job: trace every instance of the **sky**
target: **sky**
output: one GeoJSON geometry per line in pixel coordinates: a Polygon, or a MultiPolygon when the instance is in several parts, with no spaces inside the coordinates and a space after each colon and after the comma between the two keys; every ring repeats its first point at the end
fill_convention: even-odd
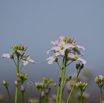
{"type": "MultiPolygon", "coordinates": [[[[98,76],[99,74],[103,75],[104,71],[104,65],[103,67],[104,59],[104,1],[102,0],[59,0],[39,0],[41,1],[35,0],[20,0],[16,1],[10,0],[0,0],[0,53],[1,57],[3,53],[8,53],[9,51],[13,51],[12,49],[12,45],[17,45],[21,44],[28,47],[26,53],[28,55],[30,55],[31,59],[35,60],[36,64],[30,64],[30,62],[27,66],[23,67],[22,72],[26,72],[31,75],[30,76],[30,80],[35,77],[35,81],[38,80],[42,80],[42,77],[47,76],[47,77],[51,77],[54,79],[59,76],[59,72],[60,70],[55,62],[51,65],[49,65],[46,60],[49,56],[54,55],[51,53],[47,55],[46,53],[47,49],[48,51],[51,47],[50,41],[55,40],[61,35],[64,35],[68,37],[74,37],[74,38],[78,44],[84,46],[85,48],[83,59],[85,59],[87,62],[85,66],[87,68],[91,68],[94,74],[94,76],[98,76]]],[[[15,79],[16,69],[16,68],[12,60],[11,60],[4,58],[5,59],[0,59],[0,67],[1,71],[0,76],[1,74],[0,85],[1,85],[3,79],[5,79],[9,81],[14,77],[15,79]],[[12,75],[12,77],[8,76],[12,75]]],[[[73,70],[71,69],[67,69],[67,71],[66,75],[70,74],[72,71],[76,71],[75,68],[75,63],[71,65],[67,68],[73,68],[73,70]]]]}

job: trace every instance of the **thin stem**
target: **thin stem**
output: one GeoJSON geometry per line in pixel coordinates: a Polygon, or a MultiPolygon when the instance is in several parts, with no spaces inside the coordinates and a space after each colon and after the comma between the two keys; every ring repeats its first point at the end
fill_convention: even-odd
{"type": "MultiPolygon", "coordinates": [[[[16,86],[15,99],[15,103],[17,103],[18,90],[18,86],[16,86]]],[[[19,73],[19,56],[17,54],[17,73],[19,73]]]]}
{"type": "Polygon", "coordinates": [[[45,103],[47,103],[47,94],[45,94],[45,103]]]}
{"type": "Polygon", "coordinates": [[[76,82],[78,78],[80,71],[79,71],[76,78],[75,82],[72,88],[68,98],[66,103],[68,103],[69,100],[73,90],[76,82]]]}
{"type": "Polygon", "coordinates": [[[56,103],[58,103],[59,97],[60,86],[61,82],[62,74],[63,69],[62,71],[63,67],[64,60],[63,58],[62,63],[61,70],[59,79],[59,83],[57,91],[57,94],[56,103]]]}
{"type": "Polygon", "coordinates": [[[65,81],[62,92],[63,93],[66,83],[66,79],[65,81]]]}
{"type": "Polygon", "coordinates": [[[41,103],[41,92],[40,95],[39,103],[41,103]]]}
{"type": "Polygon", "coordinates": [[[17,68],[17,65],[14,59],[13,60],[17,68]]]}
{"type": "Polygon", "coordinates": [[[72,63],[73,61],[70,62],[70,63],[66,65],[66,67],[72,63]]]}
{"type": "Polygon", "coordinates": [[[100,103],[102,102],[102,87],[100,85],[100,103]]]}
{"type": "Polygon", "coordinates": [[[8,88],[9,87],[6,87],[8,94],[10,103],[11,103],[11,99],[10,94],[8,88]]]}
{"type": "Polygon", "coordinates": [[[57,61],[57,63],[58,65],[61,70],[61,67],[57,61]]]}
{"type": "Polygon", "coordinates": [[[23,103],[24,91],[21,91],[21,103],[23,103]]]}
{"type": "Polygon", "coordinates": [[[62,78],[61,88],[60,95],[59,103],[61,103],[62,96],[63,86],[64,81],[65,77],[66,65],[66,58],[65,60],[65,64],[63,73],[62,78]]]}
{"type": "Polygon", "coordinates": [[[82,103],[82,97],[83,91],[81,89],[81,92],[80,103],[82,103]]]}
{"type": "Polygon", "coordinates": [[[23,64],[22,64],[20,69],[19,72],[20,72],[23,66],[23,64]]]}

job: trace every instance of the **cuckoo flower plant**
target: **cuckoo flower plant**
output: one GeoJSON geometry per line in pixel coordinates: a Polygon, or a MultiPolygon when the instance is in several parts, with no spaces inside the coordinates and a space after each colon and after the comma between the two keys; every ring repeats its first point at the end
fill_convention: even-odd
{"type": "Polygon", "coordinates": [[[48,54],[53,51],[54,53],[54,55],[46,59],[47,61],[48,59],[48,64],[52,64],[53,62],[57,62],[57,63],[59,66],[61,70],[59,79],[59,83],[57,91],[57,96],[56,103],[59,103],[57,102],[61,103],[62,95],[64,88],[65,81],[66,79],[65,75],[66,69],[67,66],[73,62],[77,61],[77,60],[81,62],[82,64],[86,64],[86,61],[79,56],[80,55],[84,55],[81,50],[85,50],[85,48],[83,46],[79,45],[78,44],[74,38],[70,38],[62,35],[63,36],[59,36],[57,40],[51,41],[52,46],[50,50],[47,51],[47,55],[48,54]],[[59,58],[62,60],[61,67],[58,61],[59,58]]]}
{"type": "MultiPolygon", "coordinates": [[[[17,74],[19,74],[23,66],[23,65],[27,65],[28,63],[29,62],[35,64],[35,61],[31,59],[30,60],[30,56],[26,56],[25,52],[27,49],[27,47],[24,47],[24,46],[20,44],[18,47],[18,45],[12,46],[12,49],[15,51],[11,52],[11,51],[7,53],[4,53],[2,56],[2,58],[9,58],[13,60],[17,68],[17,74]],[[19,65],[19,64],[22,59],[22,64],[20,68],[19,65]],[[18,57],[17,58],[17,62],[15,61],[14,56],[18,57]]],[[[15,81],[16,88],[15,97],[15,103],[17,103],[18,87],[18,85],[19,81],[17,81],[19,80],[15,81]]],[[[24,101],[22,99],[22,102],[21,103],[24,101]]],[[[22,84],[23,86],[23,83],[22,84]]],[[[22,94],[22,96],[23,96],[23,95],[22,94]]]]}

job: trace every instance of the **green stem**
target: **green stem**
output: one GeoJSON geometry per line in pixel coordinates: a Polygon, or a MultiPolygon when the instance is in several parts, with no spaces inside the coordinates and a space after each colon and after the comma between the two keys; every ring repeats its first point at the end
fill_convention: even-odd
{"type": "Polygon", "coordinates": [[[80,71],[79,71],[76,78],[75,82],[72,88],[68,98],[66,103],[68,103],[69,100],[73,90],[75,86],[75,84],[78,78],[80,71]]]}
{"type": "Polygon", "coordinates": [[[100,103],[102,102],[102,87],[100,85],[100,103]]]}
{"type": "MultiPolygon", "coordinates": [[[[15,99],[15,103],[17,103],[17,99],[18,91],[18,86],[16,86],[15,99]]],[[[17,54],[17,73],[19,73],[19,56],[17,54]]]]}
{"type": "Polygon", "coordinates": [[[40,94],[40,98],[39,103],[41,103],[41,92],[40,94]]]}
{"type": "MultiPolygon", "coordinates": [[[[62,61],[62,65],[60,69],[61,69],[59,80],[59,86],[58,84],[57,94],[56,103],[58,103],[59,97],[60,86],[61,82],[62,74],[63,69],[62,71],[63,67],[64,59],[62,61]]],[[[58,63],[59,67],[61,66],[59,65],[58,63]]]]}
{"type": "Polygon", "coordinates": [[[14,59],[13,60],[14,62],[16,66],[17,66],[17,65],[14,59]]]}
{"type": "Polygon", "coordinates": [[[65,64],[63,73],[62,78],[61,88],[60,95],[59,103],[61,103],[62,96],[63,88],[64,81],[65,77],[66,65],[66,58],[65,60],[65,64]]]}
{"type": "Polygon", "coordinates": [[[22,64],[20,69],[19,72],[20,72],[23,66],[23,64],[22,64]]]}
{"type": "Polygon", "coordinates": [[[21,91],[21,103],[23,103],[23,101],[24,91],[21,91]]]}
{"type": "Polygon", "coordinates": [[[6,87],[8,94],[10,103],[11,103],[10,93],[9,92],[8,87],[6,87]]]}
{"type": "Polygon", "coordinates": [[[66,79],[65,81],[62,92],[62,94],[66,85],[66,79]]]}
{"type": "Polygon", "coordinates": [[[82,97],[83,91],[81,89],[81,92],[80,103],[82,103],[82,97]]]}
{"type": "Polygon", "coordinates": [[[45,94],[45,103],[47,103],[47,94],[45,94]]]}
{"type": "Polygon", "coordinates": [[[66,65],[66,67],[72,63],[73,61],[70,62],[70,63],[66,65]]]}

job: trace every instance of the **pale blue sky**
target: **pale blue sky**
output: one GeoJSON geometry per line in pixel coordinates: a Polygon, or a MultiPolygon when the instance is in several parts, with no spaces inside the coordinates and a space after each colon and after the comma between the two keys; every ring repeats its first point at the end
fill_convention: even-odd
{"type": "MultiPolygon", "coordinates": [[[[10,0],[0,0],[0,53],[1,57],[3,53],[8,53],[6,52],[12,51],[12,45],[16,45],[23,44],[24,46],[28,46],[28,48],[26,52],[27,55],[31,55],[29,56],[36,61],[36,65],[30,64],[27,66],[23,67],[23,72],[31,73],[31,77],[33,75],[39,79],[39,74],[43,77],[44,75],[49,76],[48,75],[54,78],[52,72],[56,76],[58,76],[59,71],[58,67],[55,63],[51,65],[49,65],[45,59],[52,55],[52,53],[48,55],[45,52],[51,48],[50,41],[55,40],[59,37],[57,36],[63,35],[71,37],[74,37],[79,44],[85,47],[84,55],[83,57],[87,62],[86,66],[91,66],[96,71],[96,75],[102,74],[103,76],[104,70],[104,0],[50,0],[20,0],[16,1],[10,0]]],[[[3,78],[7,79],[4,74],[4,71],[7,75],[9,74],[7,73],[12,74],[16,72],[15,66],[11,60],[5,58],[0,60],[0,68],[2,72],[1,74],[2,80],[3,78]]],[[[67,73],[67,75],[70,71],[70,69],[69,69],[67,73]]],[[[73,67],[75,67],[75,64],[73,64],[73,67]]]]}

